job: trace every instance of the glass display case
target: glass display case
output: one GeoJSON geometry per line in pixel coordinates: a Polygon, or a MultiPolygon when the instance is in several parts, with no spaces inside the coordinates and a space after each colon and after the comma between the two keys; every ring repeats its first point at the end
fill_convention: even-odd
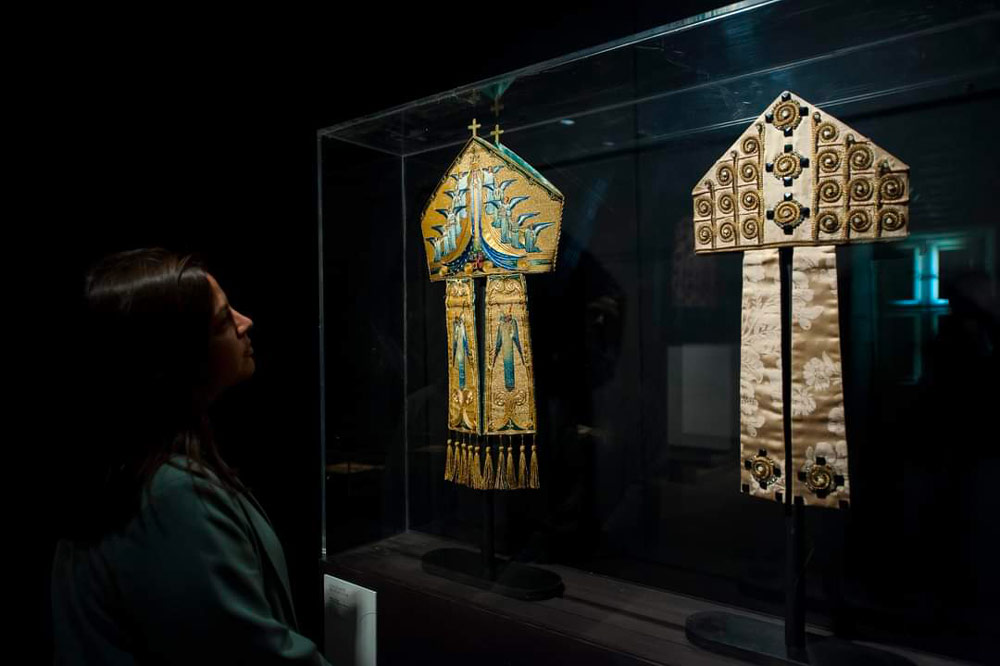
{"type": "MultiPolygon", "coordinates": [[[[853,127],[910,166],[910,235],[903,241],[838,246],[841,343],[852,496],[850,509],[806,508],[805,604],[809,623],[847,636],[960,658],[984,659],[993,622],[1000,618],[997,523],[998,300],[996,201],[1000,136],[993,126],[1000,107],[1000,16],[995,2],[748,1],[318,132],[320,219],[322,442],[325,457],[324,550],[331,562],[343,554],[403,577],[387,560],[448,543],[480,548],[484,527],[482,493],[444,481],[448,431],[447,339],[444,284],[430,281],[420,220],[426,203],[468,137],[470,123],[503,130],[502,142],[545,176],[565,197],[557,269],[527,279],[536,392],[541,489],[495,494],[495,550],[507,558],[562,572],[566,598],[604,613],[598,621],[626,632],[616,613],[658,618],[657,604],[684,599],[781,616],[785,602],[785,527],[781,507],[740,493],[740,359],[742,263],[739,252],[696,257],[691,193],[701,176],[782,91],[789,90],[853,127]]],[[[539,626],[553,607],[511,602],[498,613],[539,626]]],[[[650,660],[640,641],[592,632],[588,639],[650,660]]],[[[410,567],[408,589],[419,590],[426,572],[410,567]]],[[[468,604],[491,604],[482,594],[468,604]]]]}

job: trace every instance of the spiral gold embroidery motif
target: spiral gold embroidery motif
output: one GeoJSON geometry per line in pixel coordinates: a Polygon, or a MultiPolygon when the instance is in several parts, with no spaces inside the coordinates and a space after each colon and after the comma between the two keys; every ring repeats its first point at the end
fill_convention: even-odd
{"type": "Polygon", "coordinates": [[[752,476],[762,488],[766,489],[768,485],[775,480],[775,465],[773,461],[765,456],[759,455],[750,460],[750,468],[752,476]]]}
{"type": "Polygon", "coordinates": [[[806,486],[813,492],[828,491],[833,487],[835,472],[828,464],[813,464],[809,469],[806,476],[806,486]]]}
{"type": "Polygon", "coordinates": [[[872,150],[867,146],[861,145],[857,145],[849,150],[849,160],[851,168],[857,170],[865,170],[870,168],[874,161],[874,156],[872,150]]]}
{"type": "Polygon", "coordinates": [[[696,211],[699,217],[710,217],[713,209],[711,200],[708,198],[701,198],[696,201],[696,211]]]}
{"type": "Polygon", "coordinates": [[[740,169],[741,177],[744,182],[752,182],[756,180],[757,176],[757,167],[753,164],[746,161],[740,169]]]}
{"type": "Polygon", "coordinates": [[[732,168],[728,165],[720,165],[716,173],[716,178],[718,183],[723,186],[726,186],[731,184],[733,180],[733,173],[732,168]]]}
{"type": "Polygon", "coordinates": [[[796,227],[801,221],[801,207],[797,202],[791,201],[786,201],[778,204],[774,210],[774,219],[777,224],[782,227],[796,227]]]}
{"type": "Polygon", "coordinates": [[[780,179],[786,177],[797,178],[801,173],[802,169],[800,156],[795,153],[786,153],[777,157],[774,162],[773,168],[773,172],[776,178],[780,179]]]}
{"type": "Polygon", "coordinates": [[[841,196],[841,188],[839,183],[833,180],[828,180],[821,183],[819,187],[819,195],[822,200],[828,203],[833,203],[839,200],[841,196]]]}
{"type": "Polygon", "coordinates": [[[839,216],[834,212],[827,211],[820,214],[817,223],[819,227],[823,232],[832,234],[837,232],[841,227],[839,216]]]}
{"type": "Polygon", "coordinates": [[[711,243],[713,237],[713,233],[711,227],[707,225],[702,225],[698,230],[698,238],[699,242],[703,244],[707,244],[711,243]]]}
{"type": "Polygon", "coordinates": [[[837,127],[832,123],[828,122],[824,122],[819,125],[817,132],[820,139],[824,142],[832,142],[836,140],[839,134],[837,127]]]}
{"type": "Polygon", "coordinates": [[[741,203],[744,209],[749,211],[753,211],[757,210],[759,203],[759,196],[754,190],[747,190],[741,196],[741,203]]]}
{"type": "Polygon", "coordinates": [[[793,129],[797,128],[801,121],[801,117],[799,113],[799,107],[798,103],[792,100],[787,100],[778,103],[774,108],[773,113],[773,121],[774,127],[780,130],[793,129]]]}
{"type": "Polygon", "coordinates": [[[880,184],[880,196],[886,200],[896,200],[902,197],[905,191],[905,185],[900,177],[892,175],[883,178],[880,184]]]}
{"type": "Polygon", "coordinates": [[[753,218],[747,218],[742,223],[742,232],[745,239],[754,239],[757,237],[759,229],[757,220],[753,218]]]}
{"type": "Polygon", "coordinates": [[[872,182],[866,178],[855,178],[849,185],[849,190],[851,199],[857,201],[867,201],[872,197],[873,191],[872,182]]]}
{"type": "Polygon", "coordinates": [[[732,195],[728,194],[724,194],[719,198],[718,205],[719,210],[724,214],[729,214],[733,212],[734,208],[734,201],[732,195]]]}
{"type": "Polygon", "coordinates": [[[839,152],[835,150],[824,150],[818,155],[818,160],[822,171],[833,172],[839,168],[841,159],[839,152]]]}
{"type": "Polygon", "coordinates": [[[729,222],[727,222],[720,225],[719,230],[719,237],[722,241],[727,242],[732,241],[735,235],[735,228],[733,224],[729,222]]]}
{"type": "Polygon", "coordinates": [[[741,149],[743,153],[749,155],[756,154],[759,149],[759,141],[754,137],[746,137],[741,144],[741,149]]]}
{"type": "Polygon", "coordinates": [[[871,220],[867,212],[863,211],[855,211],[850,214],[849,220],[849,224],[852,230],[859,232],[866,232],[871,226],[871,220]]]}
{"type": "Polygon", "coordinates": [[[894,210],[886,209],[888,210],[882,210],[879,214],[879,223],[882,229],[889,231],[896,231],[903,227],[905,223],[905,216],[894,210]]]}

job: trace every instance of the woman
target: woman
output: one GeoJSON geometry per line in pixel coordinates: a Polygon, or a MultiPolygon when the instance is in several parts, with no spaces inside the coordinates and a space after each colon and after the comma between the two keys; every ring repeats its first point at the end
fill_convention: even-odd
{"type": "Polygon", "coordinates": [[[256,365],[249,336],[252,321],[232,307],[215,278],[190,258],[157,249],[126,252],[106,258],[87,272],[82,330],[86,377],[85,442],[75,442],[65,458],[72,490],[53,564],[52,592],[56,664],[326,664],[313,643],[297,633],[283,550],[261,507],[219,455],[208,422],[207,409],[223,391],[251,377],[256,365]]]}

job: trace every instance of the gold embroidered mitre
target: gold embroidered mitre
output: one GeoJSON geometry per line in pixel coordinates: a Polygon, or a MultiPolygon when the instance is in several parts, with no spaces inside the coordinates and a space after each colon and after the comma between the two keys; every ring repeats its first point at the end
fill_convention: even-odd
{"type": "Polygon", "coordinates": [[[743,264],[740,394],[740,489],[751,496],[840,508],[850,503],[850,480],[841,365],[838,284],[835,245],[855,241],[892,240],[908,236],[909,167],[840,121],[786,91],[736,140],[693,189],[695,253],[744,251],[743,264]],[[795,246],[791,253],[787,315],[783,312],[779,246],[795,246]],[[787,355],[782,350],[782,329],[789,325],[790,349],[787,355]],[[785,418],[789,423],[790,442],[785,438],[785,418]]]}
{"type": "Polygon", "coordinates": [[[473,119],[472,134],[431,195],[420,221],[431,281],[445,281],[448,358],[448,427],[444,479],[479,490],[506,490],[539,487],[534,371],[525,274],[549,272],[555,268],[564,196],[536,170],[499,142],[500,128],[494,130],[496,142],[491,144],[475,134],[480,126],[473,119]],[[476,277],[488,278],[477,299],[476,277]]]}
{"type": "Polygon", "coordinates": [[[797,96],[784,92],[739,138],[709,170],[692,191],[694,202],[694,248],[697,253],[732,251],[788,245],[826,245],[904,237],[908,235],[909,167],[850,127],[797,96]]]}
{"type": "Polygon", "coordinates": [[[536,170],[499,142],[492,144],[474,135],[465,145],[433,192],[422,214],[421,227],[431,280],[516,273],[540,273],[555,270],[564,196],[536,170]]]}

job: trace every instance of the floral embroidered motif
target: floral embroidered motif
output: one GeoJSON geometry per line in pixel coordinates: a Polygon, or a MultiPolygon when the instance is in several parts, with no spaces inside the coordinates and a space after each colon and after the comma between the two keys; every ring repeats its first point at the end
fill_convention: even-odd
{"type": "Polygon", "coordinates": [[[783,441],[781,374],[781,305],[777,250],[747,252],[744,256],[744,281],[741,341],[740,403],[741,451],[744,467],[741,479],[745,493],[776,499],[783,495],[785,485],[783,471],[785,464],[783,441]]]}
{"type": "Polygon", "coordinates": [[[793,384],[792,389],[792,417],[807,416],[813,413],[816,408],[816,402],[809,390],[801,385],[793,384]]]}
{"type": "Polygon", "coordinates": [[[843,406],[836,406],[830,410],[828,417],[828,422],[827,426],[829,431],[834,434],[843,436],[846,432],[844,417],[844,410],[843,406]]]}
{"type": "Polygon", "coordinates": [[[827,390],[834,385],[840,385],[841,381],[841,370],[839,364],[834,364],[828,353],[824,351],[821,358],[813,358],[808,361],[804,368],[804,378],[807,387],[819,391],[823,391],[827,390]]]}
{"type": "Polygon", "coordinates": [[[792,365],[792,437],[793,455],[792,468],[797,471],[797,480],[792,487],[793,495],[802,497],[806,503],[833,506],[849,501],[846,431],[843,401],[843,383],[840,355],[836,255],[833,247],[796,248],[793,255],[793,317],[803,331],[810,331],[809,335],[793,332],[792,365]],[[830,432],[836,439],[829,441],[816,441],[824,437],[823,432],[830,432]]]}

